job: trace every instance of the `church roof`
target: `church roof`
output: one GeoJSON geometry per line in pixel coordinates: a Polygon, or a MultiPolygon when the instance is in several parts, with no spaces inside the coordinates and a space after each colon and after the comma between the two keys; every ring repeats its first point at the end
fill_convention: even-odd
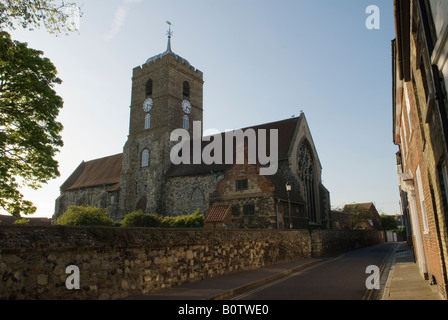
{"type": "Polygon", "coordinates": [[[378,212],[373,202],[368,202],[366,203],[358,203],[346,204],[343,209],[349,211],[350,209],[358,207],[361,208],[370,210],[375,213],[378,214],[378,212]]]}
{"type": "MultiPolygon", "coordinates": [[[[81,163],[61,187],[62,191],[76,190],[82,188],[94,187],[106,185],[109,192],[118,190],[120,183],[120,177],[122,169],[122,165],[123,153],[81,163]]],[[[291,143],[295,137],[297,128],[300,123],[302,116],[297,117],[284,120],[241,129],[241,130],[252,129],[258,134],[258,130],[263,129],[267,130],[266,141],[268,147],[270,144],[270,137],[269,130],[274,129],[278,129],[278,160],[287,159],[291,143]]],[[[224,164],[213,164],[209,165],[204,163],[198,164],[188,164],[172,165],[166,175],[169,177],[184,176],[196,174],[210,174],[229,169],[232,165],[223,163],[224,164]]],[[[284,185],[284,181],[276,175],[270,177],[274,184],[284,185]]],[[[202,141],[202,149],[210,142],[202,141]]],[[[221,134],[223,144],[225,140],[225,132],[221,134]]],[[[225,153],[223,149],[223,158],[225,157],[225,153]]]]}
{"type": "MultiPolygon", "coordinates": [[[[258,134],[259,130],[266,129],[266,143],[267,147],[270,146],[270,137],[269,130],[278,129],[278,160],[288,159],[291,143],[295,137],[297,128],[300,123],[302,116],[292,118],[280,121],[269,123],[259,125],[241,129],[243,131],[250,129],[254,129],[258,142],[258,134]]],[[[225,132],[222,133],[220,133],[223,146],[222,154],[223,158],[222,164],[213,164],[209,165],[204,163],[198,164],[188,164],[172,165],[167,174],[168,177],[182,176],[194,174],[201,174],[226,170],[232,166],[225,163],[225,152],[224,148],[225,136],[225,132]]],[[[210,142],[206,141],[202,141],[202,151],[210,142]]],[[[266,153],[269,154],[269,149],[266,153]]]]}
{"type": "Polygon", "coordinates": [[[373,206],[374,206],[373,202],[368,202],[366,203],[358,203],[346,204],[344,207],[344,209],[348,208],[347,209],[356,207],[360,207],[365,209],[369,209],[373,206]]]}
{"type": "Polygon", "coordinates": [[[122,163],[123,153],[111,156],[86,162],[83,161],[61,187],[62,191],[76,190],[82,188],[100,186],[104,185],[108,186],[113,185],[113,187],[120,183],[120,177],[122,169],[122,163]]]}

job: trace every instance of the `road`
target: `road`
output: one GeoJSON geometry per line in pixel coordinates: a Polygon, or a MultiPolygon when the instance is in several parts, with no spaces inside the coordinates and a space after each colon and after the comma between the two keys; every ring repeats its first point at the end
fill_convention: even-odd
{"type": "Polygon", "coordinates": [[[367,266],[376,266],[382,270],[388,257],[392,251],[398,244],[394,243],[385,243],[375,246],[361,249],[350,252],[333,259],[328,260],[314,266],[260,286],[237,294],[228,298],[230,300],[361,300],[365,298],[367,292],[366,281],[372,273],[366,273],[367,266]]]}

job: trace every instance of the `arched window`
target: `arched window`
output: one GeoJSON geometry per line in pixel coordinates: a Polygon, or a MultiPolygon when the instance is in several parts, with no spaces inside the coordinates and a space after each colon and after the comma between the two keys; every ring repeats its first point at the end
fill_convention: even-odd
{"type": "Polygon", "coordinates": [[[183,94],[184,98],[188,98],[190,95],[190,86],[188,82],[186,81],[184,81],[183,86],[183,94]]]}
{"type": "Polygon", "coordinates": [[[317,222],[317,202],[318,200],[316,192],[316,185],[314,165],[314,160],[311,149],[308,142],[304,140],[299,147],[298,158],[298,175],[301,180],[304,184],[306,192],[307,206],[308,216],[311,222],[317,222]]]}
{"type": "Polygon", "coordinates": [[[142,196],[137,203],[136,208],[136,210],[140,210],[144,212],[146,212],[147,204],[147,200],[146,196],[142,196]]]}
{"type": "Polygon", "coordinates": [[[146,84],[146,96],[151,96],[153,92],[153,84],[152,79],[149,79],[146,84]]]}
{"type": "Polygon", "coordinates": [[[150,166],[149,165],[149,150],[145,149],[142,153],[142,160],[141,164],[142,168],[150,166]]]}
{"type": "Polygon", "coordinates": [[[189,117],[188,115],[184,115],[183,120],[183,129],[188,130],[189,130],[189,117]]]}
{"type": "Polygon", "coordinates": [[[150,129],[151,125],[151,118],[150,114],[147,114],[145,117],[145,130],[148,129],[150,129]]]}
{"type": "Polygon", "coordinates": [[[201,212],[203,212],[205,208],[204,201],[204,196],[202,192],[199,188],[196,188],[192,194],[190,204],[190,212],[192,213],[196,211],[198,209],[200,209],[201,212]]]}
{"type": "Polygon", "coordinates": [[[313,174],[313,159],[312,154],[307,142],[303,141],[299,147],[298,158],[298,174],[299,178],[303,181],[308,177],[312,176],[313,174]]]}

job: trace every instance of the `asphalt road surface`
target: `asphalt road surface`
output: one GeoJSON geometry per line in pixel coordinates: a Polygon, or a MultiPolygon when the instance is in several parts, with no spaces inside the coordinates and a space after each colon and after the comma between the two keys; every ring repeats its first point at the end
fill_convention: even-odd
{"type": "Polygon", "coordinates": [[[374,284],[373,278],[374,272],[372,271],[367,272],[369,266],[376,266],[378,270],[383,271],[390,254],[397,245],[396,243],[385,243],[376,246],[355,250],[330,260],[321,263],[314,266],[260,286],[237,294],[228,298],[230,300],[360,300],[365,299],[367,292],[367,284],[374,284]]]}

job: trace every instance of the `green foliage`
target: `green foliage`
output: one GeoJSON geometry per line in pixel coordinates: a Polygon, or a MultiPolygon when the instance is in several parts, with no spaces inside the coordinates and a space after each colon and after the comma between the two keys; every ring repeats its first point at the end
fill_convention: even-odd
{"type": "Polygon", "coordinates": [[[352,229],[362,229],[361,224],[366,221],[372,219],[373,221],[373,215],[371,211],[369,209],[359,205],[354,205],[352,206],[346,206],[343,210],[349,213],[350,213],[351,222],[352,226],[352,229]]]}
{"type": "Polygon", "coordinates": [[[125,216],[121,223],[121,226],[126,227],[159,227],[161,224],[160,218],[156,215],[145,214],[143,211],[139,210],[140,211],[135,211],[130,213],[125,216]]]}
{"type": "Polygon", "coordinates": [[[66,212],[57,219],[56,224],[59,225],[82,226],[114,226],[115,224],[113,220],[108,216],[108,210],[101,208],[90,207],[70,206],[66,212]]]}
{"type": "Polygon", "coordinates": [[[18,219],[17,218],[15,222],[14,220],[14,224],[17,225],[25,225],[29,224],[30,220],[29,219],[19,218],[18,219]]]}
{"type": "Polygon", "coordinates": [[[36,28],[44,27],[50,34],[67,34],[78,29],[73,20],[73,10],[82,15],[79,7],[74,3],[65,3],[60,1],[48,0],[0,0],[0,29],[8,28],[13,29],[18,25],[26,29],[32,30],[36,28]]]}
{"type": "Polygon", "coordinates": [[[200,213],[200,210],[196,210],[193,214],[174,217],[163,217],[161,221],[162,222],[162,226],[172,228],[200,228],[204,226],[204,218],[203,214],[200,213]]]}
{"type": "Polygon", "coordinates": [[[126,215],[121,223],[121,226],[126,227],[150,227],[157,228],[155,227],[168,228],[200,228],[204,226],[204,216],[200,212],[200,210],[196,210],[193,214],[174,217],[160,217],[156,215],[145,214],[141,211],[132,212],[126,215]]]}
{"type": "Polygon", "coordinates": [[[20,213],[32,214],[37,210],[30,201],[25,200],[19,189],[23,187],[40,188],[42,184],[59,176],[58,163],[54,158],[59,149],[63,144],[60,133],[64,127],[56,120],[64,101],[55,93],[54,86],[62,82],[57,76],[56,68],[49,59],[42,57],[43,52],[29,48],[26,43],[13,41],[7,32],[0,32],[0,207],[19,218],[20,213]]]}
{"type": "Polygon", "coordinates": [[[397,222],[393,216],[382,214],[380,217],[381,221],[381,225],[384,231],[385,230],[394,230],[398,229],[397,222]]]}

